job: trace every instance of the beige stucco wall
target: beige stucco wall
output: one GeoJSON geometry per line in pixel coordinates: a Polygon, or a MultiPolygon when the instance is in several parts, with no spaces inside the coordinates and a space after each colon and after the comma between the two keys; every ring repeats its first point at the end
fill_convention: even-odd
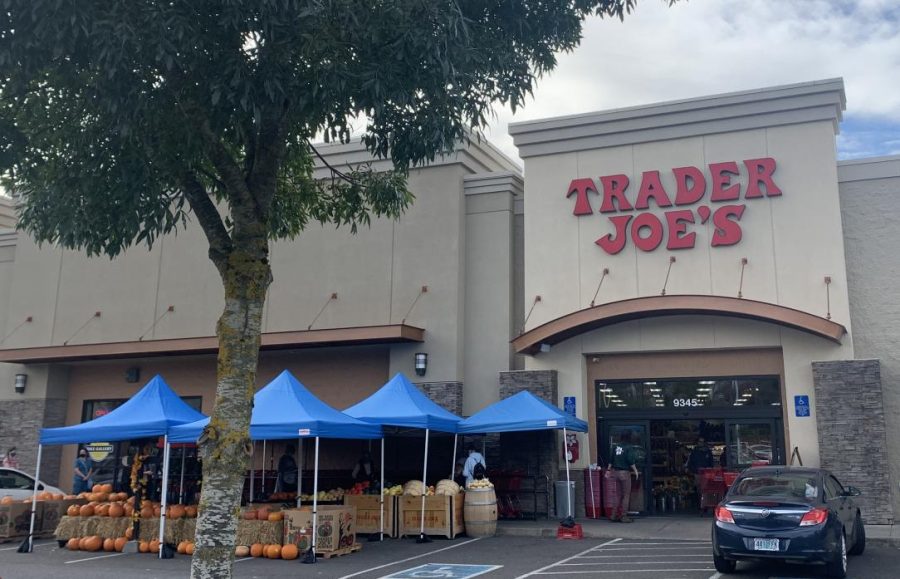
{"type": "MultiPolygon", "coordinates": [[[[670,256],[676,256],[666,288],[667,295],[688,294],[737,296],[742,257],[748,258],[742,289],[743,298],[774,303],[822,316],[828,313],[824,276],[830,276],[830,318],[851,330],[835,159],[834,126],[829,120],[800,124],[641,143],[527,158],[525,164],[525,303],[527,309],[536,295],[542,296],[528,322],[528,329],[589,306],[604,268],[610,269],[597,298],[597,304],[638,297],[659,295],[664,285],[670,256]],[[697,233],[695,248],[668,252],[664,244],[650,253],[637,250],[632,242],[618,255],[608,255],[593,242],[610,231],[606,215],[573,216],[575,197],[565,198],[572,178],[594,177],[622,173],[630,177],[629,200],[635,202],[643,171],[659,170],[667,193],[674,198],[673,167],[695,166],[707,172],[709,163],[771,157],[779,164],[774,176],[783,196],[738,201],[747,205],[740,223],[744,235],[739,245],[711,248],[712,221],[689,228],[697,233]]],[[[724,318],[692,317],[665,317],[621,324],[579,336],[526,359],[526,369],[559,369],[559,395],[588,399],[584,355],[603,352],[659,351],[717,348],[775,347],[783,350],[786,395],[807,394],[815,406],[811,361],[853,358],[852,334],[845,336],[841,345],[769,324],[724,318]]],[[[799,447],[807,465],[819,462],[814,412],[808,419],[785,415],[790,445],[799,447]]],[[[665,223],[664,212],[651,201],[649,209],[665,223]]],[[[590,199],[596,213],[600,202],[593,193],[590,199]]],[[[739,180],[746,189],[746,169],[739,180]]],[[[579,404],[579,413],[584,413],[586,404],[579,404]]]]}
{"type": "Polygon", "coordinates": [[[4,195],[5,194],[0,190],[0,230],[14,228],[17,220],[12,199],[4,195]]]}

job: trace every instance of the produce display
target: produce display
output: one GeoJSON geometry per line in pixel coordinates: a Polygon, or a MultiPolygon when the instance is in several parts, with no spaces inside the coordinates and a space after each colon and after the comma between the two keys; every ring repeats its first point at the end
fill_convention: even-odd
{"type": "Polygon", "coordinates": [[[459,484],[452,480],[448,479],[443,479],[438,482],[434,489],[434,494],[439,495],[447,495],[451,496],[459,494],[462,490],[459,484]]]}
{"type": "Polygon", "coordinates": [[[403,494],[403,485],[386,486],[386,487],[383,492],[383,494],[393,496],[398,496],[403,494]]]}
{"type": "Polygon", "coordinates": [[[476,479],[466,484],[466,489],[474,489],[493,488],[494,486],[486,476],[484,479],[478,480],[476,479]]]}
{"type": "MultiPolygon", "coordinates": [[[[319,491],[316,499],[320,502],[333,502],[342,501],[343,497],[348,492],[341,488],[337,488],[326,491],[319,491]]],[[[306,502],[312,502],[314,494],[300,494],[301,501],[306,502]]]]}

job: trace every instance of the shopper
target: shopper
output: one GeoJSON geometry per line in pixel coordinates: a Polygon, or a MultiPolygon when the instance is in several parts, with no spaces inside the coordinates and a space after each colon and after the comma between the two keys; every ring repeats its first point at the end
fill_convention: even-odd
{"type": "Polygon", "coordinates": [[[484,456],[476,450],[475,446],[469,445],[467,448],[468,456],[464,464],[462,473],[466,480],[466,486],[474,480],[483,478],[484,475],[477,476],[476,469],[476,465],[481,465],[479,472],[486,469],[486,462],[484,456]]]}
{"type": "Polygon", "coordinates": [[[73,475],[73,494],[90,491],[93,485],[91,478],[93,471],[91,461],[85,448],[81,448],[78,453],[78,457],[75,461],[73,475]]]}
{"type": "Polygon", "coordinates": [[[11,447],[8,451],[6,456],[2,462],[2,466],[9,468],[20,469],[19,462],[17,455],[17,451],[16,447],[11,447]]]}
{"type": "Polygon", "coordinates": [[[357,462],[352,472],[352,477],[355,482],[374,481],[375,479],[375,466],[369,451],[364,451],[361,457],[357,462]]]}
{"type": "Polygon", "coordinates": [[[610,521],[626,523],[634,522],[628,515],[632,483],[630,475],[634,474],[636,482],[639,478],[639,472],[636,465],[637,453],[631,442],[631,430],[622,430],[619,436],[619,442],[610,448],[610,461],[608,465],[608,472],[611,479],[609,482],[616,484],[619,495],[619,504],[613,510],[610,521]]]}
{"type": "Polygon", "coordinates": [[[297,492],[298,478],[298,466],[295,458],[296,448],[292,445],[287,445],[283,455],[279,458],[275,491],[278,492],[297,492]]]}
{"type": "Polygon", "coordinates": [[[463,488],[466,484],[466,477],[463,475],[464,463],[463,461],[457,461],[454,468],[454,476],[453,480],[463,488]]]}
{"type": "Polygon", "coordinates": [[[711,468],[714,464],[713,453],[709,446],[707,446],[705,438],[701,436],[698,438],[697,443],[691,452],[688,462],[688,470],[696,476],[701,468],[711,468]]]}

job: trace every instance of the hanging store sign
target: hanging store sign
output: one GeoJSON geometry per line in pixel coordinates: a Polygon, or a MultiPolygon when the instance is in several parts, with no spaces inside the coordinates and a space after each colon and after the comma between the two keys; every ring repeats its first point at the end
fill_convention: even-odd
{"type": "Polygon", "coordinates": [[[628,176],[620,174],[599,177],[599,186],[593,178],[578,178],[571,181],[565,196],[574,198],[573,215],[581,217],[598,213],[606,215],[612,231],[596,240],[596,244],[610,255],[619,254],[631,241],[640,251],[649,252],[655,250],[664,242],[667,250],[691,249],[696,245],[696,232],[691,230],[710,221],[713,226],[710,245],[714,247],[735,245],[742,240],[741,220],[748,201],[783,195],[773,178],[776,168],[775,158],[744,159],[741,166],[735,161],[709,164],[705,171],[693,166],[671,168],[675,184],[674,196],[663,185],[660,171],[643,171],[636,195],[628,176]],[[599,196],[600,204],[596,211],[591,200],[592,196],[599,196]],[[651,206],[665,210],[661,216],[651,211],[651,206]],[[741,181],[746,175],[746,187],[741,181]]]}

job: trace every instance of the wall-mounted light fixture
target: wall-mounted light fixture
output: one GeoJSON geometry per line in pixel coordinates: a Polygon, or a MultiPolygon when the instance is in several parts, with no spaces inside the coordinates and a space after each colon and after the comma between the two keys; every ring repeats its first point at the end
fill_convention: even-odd
{"type": "Polygon", "coordinates": [[[125,381],[128,383],[135,383],[139,382],[140,378],[140,367],[128,367],[125,372],[125,381]]]}
{"type": "Polygon", "coordinates": [[[426,373],[428,361],[428,354],[419,352],[415,354],[415,371],[416,375],[420,376],[424,376],[426,373]]]}
{"type": "Polygon", "coordinates": [[[540,352],[545,353],[547,353],[551,351],[552,347],[550,344],[546,343],[541,343],[539,347],[540,352]]]}
{"type": "Polygon", "coordinates": [[[15,374],[14,385],[15,392],[19,394],[23,394],[25,390],[28,376],[25,374],[15,374]]]}

